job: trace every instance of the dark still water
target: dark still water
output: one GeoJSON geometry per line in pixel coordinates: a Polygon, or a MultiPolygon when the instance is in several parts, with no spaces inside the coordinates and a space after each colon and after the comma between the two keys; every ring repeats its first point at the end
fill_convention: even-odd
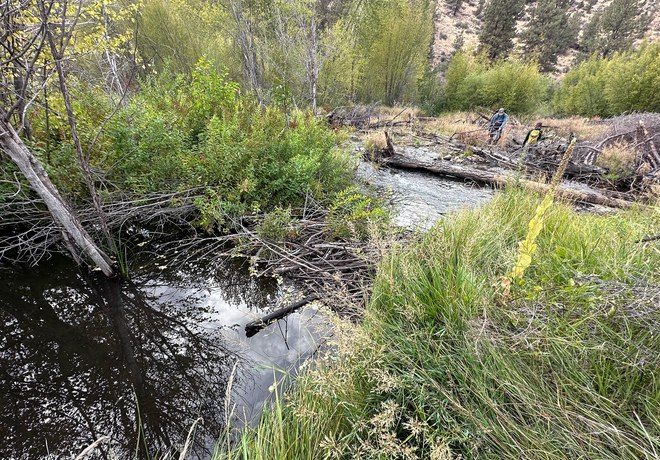
{"type": "Polygon", "coordinates": [[[135,264],[138,275],[121,285],[123,307],[109,306],[100,293],[100,280],[89,277],[64,258],[52,258],[35,267],[17,265],[0,267],[0,459],[74,458],[101,436],[111,437],[87,458],[127,458],[152,456],[181,448],[193,422],[202,416],[203,422],[196,431],[193,455],[208,458],[227,421],[224,409],[229,378],[235,366],[231,404],[241,420],[249,420],[258,414],[274,378],[282,379],[286,373],[296,369],[300,361],[315,352],[325,322],[311,307],[269,326],[252,338],[245,338],[244,325],[262,315],[264,311],[289,301],[275,281],[252,278],[245,263],[230,261],[168,263],[167,258],[147,256],[135,264]]]}

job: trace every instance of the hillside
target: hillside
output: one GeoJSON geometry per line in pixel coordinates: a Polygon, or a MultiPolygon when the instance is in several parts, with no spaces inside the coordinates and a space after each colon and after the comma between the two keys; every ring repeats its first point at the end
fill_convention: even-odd
{"type": "MultiPolygon", "coordinates": [[[[447,61],[461,44],[464,48],[476,48],[478,44],[478,37],[483,24],[483,14],[479,13],[483,6],[484,0],[467,0],[462,2],[456,11],[453,5],[457,3],[446,0],[438,0],[436,4],[434,23],[433,60],[435,65],[441,64],[447,61]]],[[[574,1],[569,11],[574,17],[578,18],[581,36],[595,13],[603,10],[612,0],[593,0],[591,1],[574,1]]],[[[660,16],[657,12],[660,4],[657,0],[648,0],[644,8],[646,12],[651,15],[652,20],[643,38],[650,41],[660,41],[660,16]]],[[[558,73],[562,74],[566,72],[573,62],[576,51],[571,50],[559,58],[558,73]]],[[[518,22],[517,31],[521,32],[527,28],[529,23],[529,12],[536,2],[530,1],[525,5],[525,12],[518,22]]],[[[522,54],[521,43],[517,43],[514,53],[522,54]]]]}

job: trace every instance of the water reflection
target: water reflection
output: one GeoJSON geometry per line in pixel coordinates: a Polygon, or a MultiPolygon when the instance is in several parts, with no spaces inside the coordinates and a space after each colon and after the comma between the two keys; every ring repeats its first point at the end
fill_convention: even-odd
{"type": "Polygon", "coordinates": [[[313,351],[315,339],[305,323],[314,314],[311,310],[290,318],[287,323],[273,324],[253,341],[242,338],[242,326],[278,300],[282,294],[274,283],[261,283],[250,277],[244,267],[229,263],[191,263],[169,268],[166,260],[150,257],[143,265],[143,275],[136,276],[133,283],[121,284],[122,306],[107,301],[109,287],[89,278],[65,259],[54,258],[36,268],[24,266],[0,267],[0,390],[0,458],[49,458],[74,457],[101,436],[110,435],[113,442],[96,450],[92,458],[111,458],[110,448],[118,458],[127,458],[137,451],[140,457],[181,446],[194,420],[203,416],[203,426],[197,430],[195,454],[208,458],[225,424],[224,406],[228,377],[236,361],[242,362],[238,394],[244,397],[243,407],[248,413],[261,403],[273,378],[268,366],[287,367],[313,351]]]}

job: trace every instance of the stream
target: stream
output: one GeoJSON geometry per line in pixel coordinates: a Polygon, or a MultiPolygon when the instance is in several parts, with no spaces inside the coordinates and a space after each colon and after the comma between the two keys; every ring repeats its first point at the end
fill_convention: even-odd
{"type": "MultiPolygon", "coordinates": [[[[331,331],[322,314],[311,305],[272,324],[251,338],[245,337],[244,324],[296,299],[294,294],[274,280],[251,277],[247,260],[206,257],[174,264],[155,244],[131,257],[131,281],[122,283],[123,309],[108,306],[92,286],[99,285],[95,275],[83,272],[66,257],[53,257],[34,266],[0,264],[0,438],[0,459],[74,458],[100,437],[110,436],[86,458],[150,458],[182,445],[191,427],[200,418],[189,458],[209,458],[230,417],[234,426],[256,422],[264,402],[270,399],[273,383],[294,375],[302,362],[315,353],[331,331]]],[[[397,202],[396,225],[427,228],[444,215],[458,208],[478,205],[491,198],[493,191],[420,174],[377,169],[366,163],[360,165],[358,175],[397,202]]]]}

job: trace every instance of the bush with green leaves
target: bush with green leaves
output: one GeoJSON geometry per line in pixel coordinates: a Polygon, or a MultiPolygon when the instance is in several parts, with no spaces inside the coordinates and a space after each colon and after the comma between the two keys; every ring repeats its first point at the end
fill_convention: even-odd
{"type": "Polygon", "coordinates": [[[373,196],[367,194],[356,187],[348,187],[340,192],[335,196],[330,208],[330,212],[326,220],[332,237],[365,239],[369,237],[370,231],[372,226],[377,226],[388,221],[388,212],[383,203],[373,196]]]}
{"type": "MultiPolygon", "coordinates": [[[[188,77],[164,73],[159,77],[141,82],[141,89],[105,123],[103,119],[112,113],[109,107],[94,103],[91,96],[76,99],[93,101],[75,107],[85,150],[99,132],[90,157],[91,164],[115,190],[136,194],[199,188],[207,189],[197,204],[201,212],[200,225],[209,230],[227,225],[227,218],[250,212],[267,212],[276,208],[302,205],[307,194],[322,200],[332,197],[351,181],[354,164],[350,157],[336,148],[338,136],[322,121],[304,110],[286,114],[280,107],[263,107],[249,95],[240,95],[238,86],[207,61],[201,60],[188,77]]],[[[33,113],[39,138],[35,140],[54,180],[69,197],[85,196],[85,190],[70,138],[60,136],[48,143],[53,127],[64,127],[62,120],[51,120],[48,133],[44,126],[42,113],[33,113]]]]}
{"type": "Polygon", "coordinates": [[[374,3],[366,7],[368,11],[361,30],[361,45],[365,58],[363,62],[363,78],[361,82],[360,97],[366,101],[381,101],[387,105],[418,100],[417,84],[423,77],[428,58],[428,51],[432,38],[432,8],[430,2],[422,0],[415,1],[387,0],[374,3]]]}
{"type": "Polygon", "coordinates": [[[256,232],[259,237],[263,238],[267,238],[279,241],[293,240],[298,236],[299,230],[296,225],[296,218],[292,215],[292,211],[290,207],[285,208],[277,207],[274,210],[266,214],[261,222],[257,225],[256,232]]]}
{"type": "Polygon", "coordinates": [[[504,107],[510,112],[520,114],[532,113],[547,99],[550,86],[549,79],[541,74],[535,64],[523,62],[513,58],[490,63],[485,55],[460,52],[454,56],[449,64],[445,77],[445,86],[444,90],[447,106],[454,110],[468,110],[478,108],[491,108],[504,107]]]}
{"type": "Polygon", "coordinates": [[[604,58],[594,55],[567,73],[556,92],[553,101],[555,110],[561,114],[569,115],[576,114],[587,116],[611,116],[630,111],[640,111],[656,112],[660,110],[660,43],[645,43],[639,49],[622,53],[616,53],[610,57],[604,58]]]}

